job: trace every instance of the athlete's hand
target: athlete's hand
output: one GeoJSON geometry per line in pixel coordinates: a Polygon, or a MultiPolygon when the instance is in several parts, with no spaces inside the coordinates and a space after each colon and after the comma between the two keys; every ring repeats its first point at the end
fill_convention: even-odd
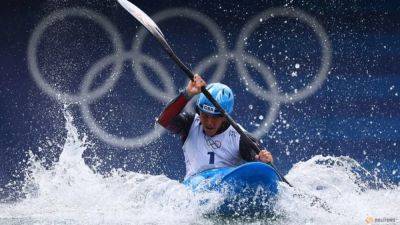
{"type": "Polygon", "coordinates": [[[273,163],[273,158],[272,154],[268,151],[264,149],[260,151],[258,155],[255,156],[256,160],[258,160],[265,163],[273,163]]]}
{"type": "Polygon", "coordinates": [[[189,96],[193,96],[200,93],[201,92],[201,88],[202,86],[206,86],[206,82],[202,79],[200,75],[196,74],[194,77],[193,81],[190,80],[186,88],[186,90],[189,95],[189,96]]]}

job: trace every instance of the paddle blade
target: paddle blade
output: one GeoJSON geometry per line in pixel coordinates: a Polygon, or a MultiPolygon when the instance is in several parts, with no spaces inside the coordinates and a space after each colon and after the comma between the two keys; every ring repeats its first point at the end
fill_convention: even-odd
{"type": "Polygon", "coordinates": [[[163,34],[157,25],[149,16],[136,6],[130,2],[126,0],[118,0],[118,3],[126,10],[136,19],[150,32],[156,37],[158,38],[165,39],[163,34]]]}

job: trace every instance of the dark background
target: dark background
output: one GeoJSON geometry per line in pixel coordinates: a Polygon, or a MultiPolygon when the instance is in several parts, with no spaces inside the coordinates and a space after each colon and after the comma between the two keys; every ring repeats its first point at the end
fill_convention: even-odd
{"type": "MultiPolygon", "coordinates": [[[[345,155],[355,159],[385,181],[396,183],[400,181],[400,96],[400,68],[399,64],[400,48],[400,5],[397,0],[377,1],[167,1],[139,1],[133,2],[149,15],[176,7],[186,7],[206,15],[219,26],[230,52],[234,51],[240,30],[256,15],[274,7],[293,7],[310,15],[325,29],[331,45],[332,57],[329,73],[323,84],[311,95],[299,101],[281,104],[273,124],[262,138],[264,145],[275,155],[277,167],[285,174],[294,163],[319,154],[337,156],[345,155]]],[[[57,161],[66,137],[65,122],[62,102],[46,94],[34,81],[28,66],[28,44],[34,30],[43,19],[58,10],[74,7],[82,7],[100,14],[112,23],[122,39],[124,51],[129,51],[141,26],[115,1],[3,1],[1,5],[0,68],[0,184],[2,197],[15,193],[6,184],[20,181],[30,151],[42,158],[45,165],[50,166],[57,161]]],[[[91,20],[74,17],[67,17],[46,29],[41,38],[36,57],[41,72],[47,82],[61,91],[78,94],[85,75],[91,66],[106,56],[114,53],[110,39],[102,28],[91,20]]],[[[272,70],[281,93],[292,93],[305,87],[314,79],[321,62],[321,48],[317,36],[309,26],[293,18],[277,17],[262,23],[247,40],[246,52],[256,57],[272,70]]],[[[69,104],[68,109],[74,116],[74,122],[81,134],[86,133],[93,144],[84,154],[86,162],[103,174],[114,168],[157,174],[164,174],[174,179],[183,179],[184,165],[179,138],[166,133],[148,145],[137,148],[122,148],[105,142],[92,132],[83,119],[79,104],[69,104]]],[[[110,91],[90,104],[91,113],[104,130],[119,137],[133,137],[146,133],[153,128],[154,120],[167,103],[149,95],[137,80],[129,61],[125,61],[123,72],[110,91]]],[[[207,29],[195,21],[180,17],[175,17],[158,23],[174,50],[192,68],[196,67],[203,59],[217,53],[216,41],[207,29]]],[[[234,62],[230,61],[222,81],[232,87],[236,96],[236,106],[232,117],[250,131],[254,131],[268,113],[271,103],[259,99],[246,89],[234,62]]],[[[175,94],[187,84],[187,78],[172,62],[153,39],[148,34],[140,51],[160,62],[167,72],[174,85],[175,94]]],[[[158,75],[147,66],[145,72],[150,81],[161,90],[167,90],[158,75]]],[[[103,84],[113,66],[107,66],[93,82],[92,89],[103,84]]],[[[255,69],[247,66],[252,77],[261,87],[270,88],[255,69]]],[[[210,79],[217,66],[213,65],[203,73],[204,79],[210,79]]]]}

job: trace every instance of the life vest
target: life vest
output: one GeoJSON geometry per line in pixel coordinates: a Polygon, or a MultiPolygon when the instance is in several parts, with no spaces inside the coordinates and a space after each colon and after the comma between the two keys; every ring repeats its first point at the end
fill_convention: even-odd
{"type": "Polygon", "coordinates": [[[239,148],[240,135],[231,125],[223,132],[212,137],[210,137],[205,134],[198,114],[196,114],[186,139],[182,147],[184,154],[186,166],[186,178],[205,170],[217,168],[236,166],[244,162],[244,161],[240,155],[239,148]]]}

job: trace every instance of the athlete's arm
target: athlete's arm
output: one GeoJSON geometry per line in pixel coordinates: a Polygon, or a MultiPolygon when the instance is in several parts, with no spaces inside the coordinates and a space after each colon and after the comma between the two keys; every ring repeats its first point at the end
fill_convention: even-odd
{"type": "Polygon", "coordinates": [[[181,136],[183,141],[185,140],[189,132],[192,123],[194,119],[194,114],[188,113],[185,112],[181,113],[183,109],[193,96],[201,92],[201,87],[206,85],[202,78],[198,75],[194,75],[194,81],[190,81],[184,91],[169,103],[159,117],[157,121],[160,125],[174,133],[179,133],[181,136]]]}
{"type": "Polygon", "coordinates": [[[191,98],[184,90],[174,99],[168,104],[164,110],[160,115],[157,120],[160,125],[172,132],[178,134],[178,133],[183,135],[187,134],[194,119],[194,115],[190,113],[185,112],[181,113],[183,109],[191,98]]]}

